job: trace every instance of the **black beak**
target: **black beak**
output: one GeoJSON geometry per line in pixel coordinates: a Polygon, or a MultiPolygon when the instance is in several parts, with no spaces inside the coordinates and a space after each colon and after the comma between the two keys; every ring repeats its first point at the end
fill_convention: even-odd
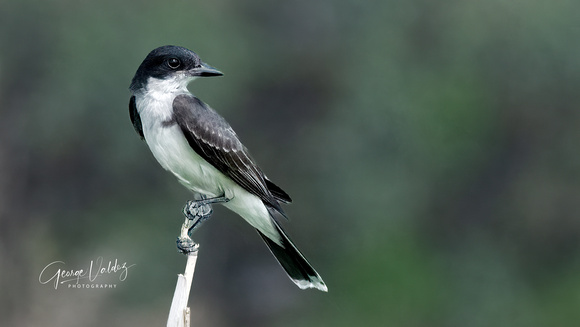
{"type": "Polygon", "coordinates": [[[222,76],[224,74],[215,68],[210,66],[205,63],[202,62],[200,66],[190,70],[190,74],[193,76],[206,77],[218,76],[222,76]]]}

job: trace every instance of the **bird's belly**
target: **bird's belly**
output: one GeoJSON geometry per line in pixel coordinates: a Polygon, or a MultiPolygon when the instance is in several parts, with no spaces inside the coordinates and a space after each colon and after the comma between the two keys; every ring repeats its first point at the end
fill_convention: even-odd
{"type": "Polygon", "coordinates": [[[177,125],[171,126],[154,126],[144,129],[144,134],[150,149],[154,156],[162,167],[174,174],[183,185],[195,192],[211,196],[219,196],[224,194],[223,186],[223,181],[226,177],[214,167],[198,155],[190,146],[177,125]]]}
{"type": "Polygon", "coordinates": [[[274,241],[279,242],[279,236],[271,222],[269,213],[260,198],[246,191],[198,155],[189,145],[179,127],[175,125],[170,127],[164,126],[144,130],[145,137],[152,153],[163,168],[173,173],[184,186],[197,193],[212,197],[224,196],[231,201],[223,204],[241,216],[253,226],[274,241]]]}

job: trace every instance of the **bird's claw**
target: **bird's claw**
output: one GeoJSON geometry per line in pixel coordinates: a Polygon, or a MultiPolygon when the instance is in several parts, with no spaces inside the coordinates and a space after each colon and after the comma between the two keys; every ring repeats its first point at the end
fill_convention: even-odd
{"type": "Polygon", "coordinates": [[[211,215],[213,211],[211,205],[202,201],[194,201],[188,200],[183,210],[184,215],[191,220],[197,220],[202,219],[211,215]]]}
{"type": "Polygon", "coordinates": [[[185,237],[179,236],[176,241],[178,250],[180,253],[187,254],[198,251],[199,246],[200,245],[196,243],[189,237],[185,237]]]}
{"type": "Polygon", "coordinates": [[[223,197],[209,198],[204,198],[200,200],[187,201],[187,202],[183,209],[183,213],[186,218],[182,226],[181,234],[177,239],[177,247],[180,252],[186,254],[197,251],[199,245],[192,240],[190,236],[194,231],[202,225],[202,223],[210,218],[213,211],[211,204],[213,203],[226,202],[230,200],[222,196],[223,197]]]}

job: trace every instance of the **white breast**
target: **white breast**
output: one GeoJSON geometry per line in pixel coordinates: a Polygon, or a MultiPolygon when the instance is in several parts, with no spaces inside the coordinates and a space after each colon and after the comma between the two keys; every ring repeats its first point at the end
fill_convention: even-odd
{"type": "Polygon", "coordinates": [[[186,89],[180,88],[162,80],[150,79],[148,89],[141,94],[136,94],[136,106],[141,118],[144,137],[152,153],[162,167],[175,175],[183,185],[195,192],[212,196],[217,196],[224,193],[220,181],[214,180],[226,178],[220,172],[204,160],[191,148],[177,124],[169,125],[163,123],[172,120],[173,109],[172,104],[176,95],[189,93],[186,89]]]}

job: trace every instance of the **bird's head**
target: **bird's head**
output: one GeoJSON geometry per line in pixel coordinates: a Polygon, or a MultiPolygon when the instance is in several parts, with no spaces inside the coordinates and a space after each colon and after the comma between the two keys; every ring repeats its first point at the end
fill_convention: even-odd
{"type": "Polygon", "coordinates": [[[155,49],[150,52],[139,67],[131,83],[130,90],[134,93],[146,87],[152,78],[156,82],[165,84],[169,87],[180,88],[186,88],[191,81],[198,77],[204,77],[219,76],[223,75],[220,71],[202,62],[198,55],[192,51],[186,48],[178,46],[167,45],[155,49]]]}

